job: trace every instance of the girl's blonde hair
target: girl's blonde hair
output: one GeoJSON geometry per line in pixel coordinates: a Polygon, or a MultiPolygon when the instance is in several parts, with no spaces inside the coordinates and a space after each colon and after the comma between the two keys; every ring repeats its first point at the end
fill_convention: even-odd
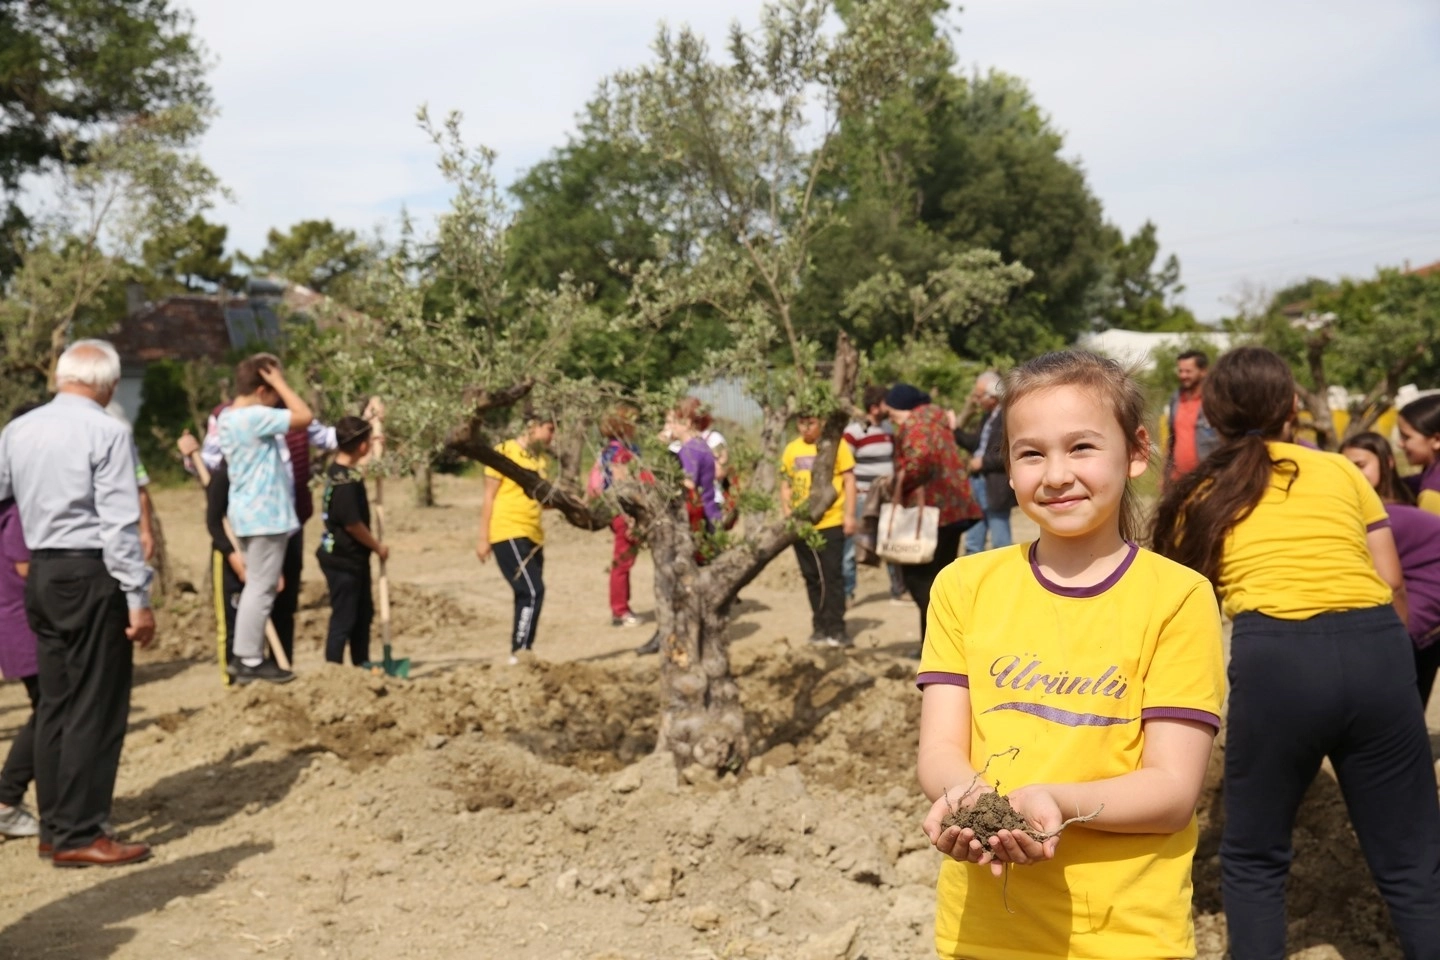
{"type": "MultiPolygon", "coordinates": [[[[1013,369],[1003,379],[1000,396],[1004,415],[1002,419],[1002,450],[1007,451],[1007,473],[1008,469],[1009,430],[1008,415],[1016,403],[1034,394],[1059,387],[1070,386],[1086,391],[1103,403],[1114,415],[1126,439],[1129,454],[1151,456],[1147,440],[1143,439],[1145,404],[1144,394],[1132,368],[1128,368],[1111,359],[1081,350],[1069,350],[1044,354],[1013,369]]],[[[1137,540],[1142,530],[1142,513],[1136,493],[1127,478],[1120,509],[1119,522],[1121,536],[1128,541],[1137,540]]]]}

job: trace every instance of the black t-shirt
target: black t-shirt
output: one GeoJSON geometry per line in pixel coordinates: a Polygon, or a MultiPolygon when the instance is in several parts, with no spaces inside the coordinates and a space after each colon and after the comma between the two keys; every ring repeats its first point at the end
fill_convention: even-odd
{"type": "Polygon", "coordinates": [[[326,480],[321,502],[322,517],[325,529],[316,555],[321,564],[341,569],[360,571],[369,571],[369,548],[361,544],[346,530],[345,526],[358,522],[370,527],[370,512],[363,477],[358,470],[332,462],[325,473],[326,480]]]}

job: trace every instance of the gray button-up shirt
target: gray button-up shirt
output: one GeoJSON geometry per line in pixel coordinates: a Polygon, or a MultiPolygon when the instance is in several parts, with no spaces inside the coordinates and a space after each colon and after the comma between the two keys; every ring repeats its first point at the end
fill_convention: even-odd
{"type": "Polygon", "coordinates": [[[45,549],[101,549],[106,568],[125,593],[129,608],[148,607],[152,572],[144,560],[139,534],[140,513],[133,439],[128,427],[112,418],[93,400],[74,394],[60,393],[49,403],[11,422],[0,435],[0,499],[16,499],[27,546],[31,551],[45,549]]]}

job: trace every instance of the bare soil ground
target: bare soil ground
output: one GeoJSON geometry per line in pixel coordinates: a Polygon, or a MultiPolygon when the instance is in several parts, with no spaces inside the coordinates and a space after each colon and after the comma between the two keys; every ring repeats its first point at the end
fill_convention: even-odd
{"type": "MultiPolygon", "coordinates": [[[[479,487],[475,481],[441,478],[434,510],[407,509],[403,490],[389,491],[397,652],[416,661],[410,682],[324,665],[319,651],[328,611],[319,570],[307,568],[297,656],[300,679],[286,687],[223,688],[219,681],[198,492],[162,491],[157,498],[178,576],[198,588],[165,609],[159,646],[141,656],[113,819],[124,834],[156,845],[153,862],[121,870],[58,871],[38,860],[30,841],[0,846],[0,958],[354,958],[776,958],[877,960],[931,956],[932,885],[939,861],[918,828],[927,806],[912,777],[919,699],[905,653],[919,636],[916,609],[890,605],[882,572],[862,571],[859,603],[849,613],[854,651],[808,649],[809,612],[794,561],[783,557],[742,595],[732,649],[760,758],[740,781],[683,783],[667,757],[655,756],[657,661],[630,653],[650,629],[612,629],[605,597],[610,540],[548,521],[545,606],[534,663],[506,666],[510,595],[495,567],[479,567],[472,552],[479,487]]],[[[1294,957],[1399,958],[1332,779],[1320,777],[1302,809],[1290,894],[1294,957]]],[[[1202,958],[1223,956],[1218,894],[1217,753],[1204,806],[1196,895],[1202,958]]],[[[0,737],[7,741],[26,714],[22,690],[0,687],[0,737]]],[[[647,557],[635,572],[635,608],[653,609],[647,557]]]]}

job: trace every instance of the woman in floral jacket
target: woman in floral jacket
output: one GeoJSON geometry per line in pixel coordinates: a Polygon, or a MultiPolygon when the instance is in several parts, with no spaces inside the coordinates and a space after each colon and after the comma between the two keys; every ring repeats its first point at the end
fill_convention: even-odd
{"type": "Polygon", "coordinates": [[[940,571],[957,557],[963,532],[981,519],[982,512],[971,491],[966,464],[957,446],[945,411],[932,403],[928,394],[909,384],[898,384],[886,391],[885,408],[895,426],[895,473],[897,482],[903,484],[896,497],[897,502],[912,506],[918,501],[939,508],[938,545],[933,559],[929,563],[902,565],[902,577],[907,589],[919,608],[921,639],[923,645],[932,583],[940,571]]]}

